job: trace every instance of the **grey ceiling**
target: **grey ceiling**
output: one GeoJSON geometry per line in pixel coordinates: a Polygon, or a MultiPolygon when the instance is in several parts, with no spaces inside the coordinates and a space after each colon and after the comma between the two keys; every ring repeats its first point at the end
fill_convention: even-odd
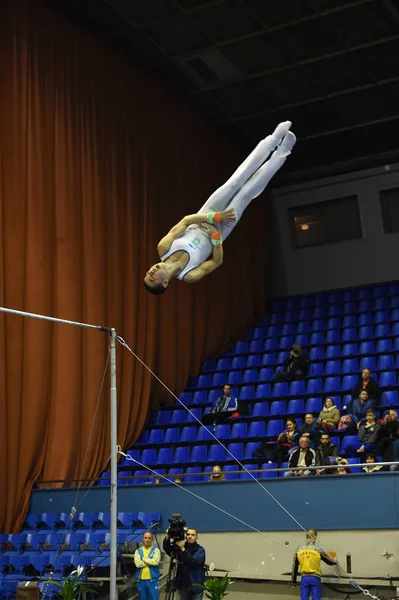
{"type": "Polygon", "coordinates": [[[298,140],[296,150],[285,168],[281,184],[399,161],[399,0],[53,0],[55,4],[76,20],[121,49],[143,67],[185,99],[188,104],[249,150],[281,120],[291,119],[298,140]]]}

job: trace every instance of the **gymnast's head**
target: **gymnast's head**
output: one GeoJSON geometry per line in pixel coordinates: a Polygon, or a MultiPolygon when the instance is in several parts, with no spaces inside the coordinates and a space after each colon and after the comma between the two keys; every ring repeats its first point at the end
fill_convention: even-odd
{"type": "Polygon", "coordinates": [[[152,266],[147,272],[144,278],[144,283],[146,290],[155,295],[159,295],[165,292],[169,285],[170,277],[166,266],[163,262],[159,262],[152,266]]]}

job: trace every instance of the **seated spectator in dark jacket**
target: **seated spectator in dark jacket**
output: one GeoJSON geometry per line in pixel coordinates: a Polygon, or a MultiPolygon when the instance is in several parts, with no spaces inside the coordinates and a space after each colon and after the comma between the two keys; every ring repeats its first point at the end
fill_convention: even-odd
{"type": "Polygon", "coordinates": [[[305,437],[309,437],[310,441],[310,446],[314,448],[315,447],[319,446],[320,442],[320,438],[322,430],[318,423],[316,422],[315,418],[312,413],[307,413],[305,416],[305,422],[300,426],[299,431],[300,435],[305,437]]]}
{"type": "Polygon", "coordinates": [[[378,385],[376,381],[371,377],[371,373],[370,369],[366,368],[362,371],[359,381],[353,389],[352,392],[352,399],[354,400],[358,398],[360,394],[360,392],[364,390],[367,391],[369,400],[373,400],[373,409],[375,409],[375,406],[379,404],[381,397],[381,390],[378,385]]]}
{"type": "Polygon", "coordinates": [[[368,392],[364,390],[360,392],[359,397],[353,401],[352,407],[351,411],[353,420],[356,424],[366,419],[367,411],[372,410],[373,412],[373,403],[368,397],[368,392]]]}
{"type": "Polygon", "coordinates": [[[366,416],[366,421],[358,424],[358,438],[362,445],[357,451],[358,454],[369,453],[375,453],[376,445],[378,439],[378,435],[380,427],[375,419],[375,415],[372,409],[368,409],[366,416]]]}
{"type": "MultiPolygon", "coordinates": [[[[377,472],[381,470],[383,465],[379,465],[375,464],[374,466],[368,466],[362,467],[362,470],[367,473],[377,472]]],[[[368,453],[366,457],[365,462],[368,463],[378,463],[378,459],[375,453],[368,453]]]]}
{"type": "Polygon", "coordinates": [[[336,407],[333,398],[327,397],[324,402],[323,409],[319,414],[318,423],[323,430],[328,432],[331,429],[337,428],[340,420],[340,410],[336,407]]]}
{"type": "Polygon", "coordinates": [[[270,462],[276,462],[280,468],[282,462],[286,459],[291,450],[297,446],[300,435],[297,429],[297,424],[294,418],[286,418],[286,429],[278,435],[277,441],[273,443],[263,442],[254,452],[252,456],[256,458],[266,459],[270,462]]]}
{"type": "MultiPolygon", "coordinates": [[[[321,435],[320,444],[317,448],[319,463],[321,466],[331,464],[331,459],[337,457],[339,453],[338,447],[333,444],[330,437],[329,433],[323,431],[321,435]]],[[[330,474],[330,470],[320,468],[316,473],[317,475],[324,474],[330,474]]]]}
{"type": "Polygon", "coordinates": [[[376,451],[378,455],[383,457],[383,462],[388,462],[392,460],[392,448],[391,450],[389,458],[384,458],[385,454],[394,441],[399,438],[399,424],[397,411],[392,409],[388,409],[383,419],[379,420],[378,423],[380,427],[378,431],[378,439],[376,445],[376,451]]]}
{"type": "Polygon", "coordinates": [[[308,354],[302,350],[301,344],[294,344],[289,356],[284,360],[284,369],[275,373],[272,379],[276,382],[287,381],[302,379],[307,374],[310,363],[308,354]]]}
{"type": "Polygon", "coordinates": [[[283,477],[294,476],[306,476],[315,474],[317,470],[309,470],[309,467],[313,467],[319,465],[317,452],[308,446],[310,442],[308,437],[301,437],[299,440],[299,447],[293,450],[290,455],[288,463],[288,467],[296,469],[294,470],[285,472],[283,477]]]}
{"type": "Polygon", "coordinates": [[[231,385],[225,384],[223,388],[223,393],[218,399],[213,409],[208,413],[204,415],[203,419],[203,423],[208,424],[213,423],[214,427],[219,422],[225,421],[232,413],[237,411],[238,407],[238,401],[236,397],[231,395],[231,385]]]}

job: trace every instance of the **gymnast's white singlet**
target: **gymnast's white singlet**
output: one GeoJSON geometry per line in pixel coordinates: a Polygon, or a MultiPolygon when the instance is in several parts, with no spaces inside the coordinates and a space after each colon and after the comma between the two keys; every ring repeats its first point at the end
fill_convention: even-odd
{"type": "Polygon", "coordinates": [[[187,253],[187,262],[185,266],[177,276],[177,279],[182,280],[191,271],[195,269],[205,262],[212,252],[213,248],[208,231],[207,232],[198,225],[189,225],[182,236],[173,241],[168,251],[161,256],[160,257],[163,262],[165,260],[174,254],[182,251],[187,253]]]}

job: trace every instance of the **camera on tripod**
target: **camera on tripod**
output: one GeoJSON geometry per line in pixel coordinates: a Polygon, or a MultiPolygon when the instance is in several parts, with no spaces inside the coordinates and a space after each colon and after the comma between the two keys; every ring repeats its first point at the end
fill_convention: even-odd
{"type": "Polygon", "coordinates": [[[185,540],[186,536],[186,522],[180,517],[183,516],[179,513],[175,513],[177,514],[173,514],[171,519],[168,519],[170,525],[168,529],[168,536],[171,542],[176,542],[180,541],[185,540]]]}

